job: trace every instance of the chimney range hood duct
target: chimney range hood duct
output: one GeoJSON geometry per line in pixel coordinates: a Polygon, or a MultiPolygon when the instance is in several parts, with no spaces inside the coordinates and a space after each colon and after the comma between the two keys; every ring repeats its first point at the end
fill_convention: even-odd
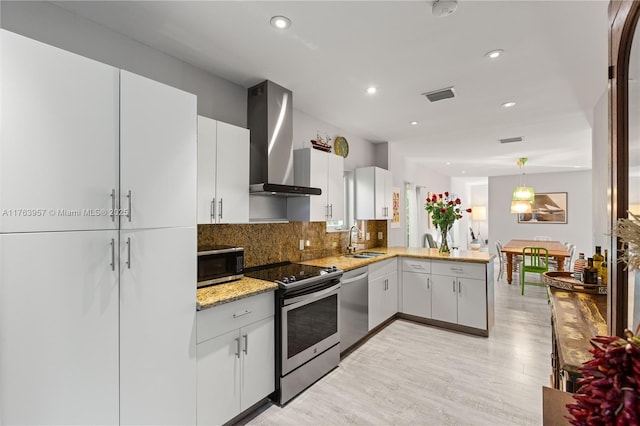
{"type": "Polygon", "coordinates": [[[302,196],[321,195],[321,189],[293,185],[293,139],[292,116],[292,92],[270,81],[265,81],[248,89],[248,127],[250,131],[250,194],[255,195],[302,196]]]}

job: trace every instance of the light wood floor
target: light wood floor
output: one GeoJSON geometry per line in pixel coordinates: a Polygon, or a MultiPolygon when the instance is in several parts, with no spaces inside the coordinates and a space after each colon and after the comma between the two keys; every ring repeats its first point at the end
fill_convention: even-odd
{"type": "Polygon", "coordinates": [[[508,285],[504,279],[495,283],[496,323],[489,338],[469,336],[397,319],[341,362],[340,366],[282,408],[270,404],[253,418],[245,421],[252,425],[540,425],[542,416],[542,385],[549,385],[551,342],[550,311],[543,287],[526,286],[525,296],[521,296],[519,282],[508,285]]]}

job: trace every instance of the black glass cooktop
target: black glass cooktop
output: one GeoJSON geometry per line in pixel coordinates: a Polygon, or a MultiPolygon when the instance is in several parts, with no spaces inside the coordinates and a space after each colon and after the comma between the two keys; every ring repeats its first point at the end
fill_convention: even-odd
{"type": "Polygon", "coordinates": [[[245,276],[275,282],[286,284],[296,282],[326,274],[339,271],[336,267],[327,268],[293,263],[282,264],[268,265],[259,267],[254,270],[245,270],[245,276]]]}

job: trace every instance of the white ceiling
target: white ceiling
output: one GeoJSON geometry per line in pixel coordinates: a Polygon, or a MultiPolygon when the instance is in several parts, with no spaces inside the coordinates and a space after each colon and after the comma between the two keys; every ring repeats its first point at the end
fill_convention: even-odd
{"type": "Polygon", "coordinates": [[[431,15],[431,1],[202,1],[54,2],[64,8],[247,88],[267,78],[294,92],[294,107],[354,134],[375,142],[390,141],[390,149],[449,176],[488,176],[518,173],[517,158],[528,157],[527,173],[591,169],[591,131],[593,106],[607,91],[607,1],[475,1],[459,1],[457,13],[440,19],[431,15]],[[456,97],[431,104],[420,93],[455,85],[456,97]],[[294,23],[288,31],[278,31],[268,23],[273,15],[286,15],[294,23]],[[502,146],[496,139],[523,135],[526,141],[502,146]],[[499,60],[491,61],[483,54],[498,47],[506,52],[499,60]],[[378,86],[378,93],[372,97],[365,92],[369,85],[378,86]],[[518,105],[505,110],[500,104],[513,100],[518,105]],[[416,127],[409,124],[413,120],[420,121],[416,127]]]}

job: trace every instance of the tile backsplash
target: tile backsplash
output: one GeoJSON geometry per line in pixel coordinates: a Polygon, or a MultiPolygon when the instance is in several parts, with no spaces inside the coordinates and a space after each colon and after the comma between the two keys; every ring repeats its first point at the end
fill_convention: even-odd
{"type": "MultiPolygon", "coordinates": [[[[198,225],[198,249],[207,245],[227,245],[245,247],[245,267],[249,268],[254,266],[289,261],[295,262],[345,253],[349,242],[349,232],[326,232],[326,222],[290,222],[286,223],[228,224],[198,225]],[[300,251],[299,244],[300,239],[306,243],[304,249],[300,251]]],[[[358,240],[359,248],[387,247],[387,221],[383,220],[364,221],[365,233],[370,233],[370,240],[366,242],[364,233],[358,240]],[[383,239],[378,239],[378,232],[382,233],[383,239]]]]}

